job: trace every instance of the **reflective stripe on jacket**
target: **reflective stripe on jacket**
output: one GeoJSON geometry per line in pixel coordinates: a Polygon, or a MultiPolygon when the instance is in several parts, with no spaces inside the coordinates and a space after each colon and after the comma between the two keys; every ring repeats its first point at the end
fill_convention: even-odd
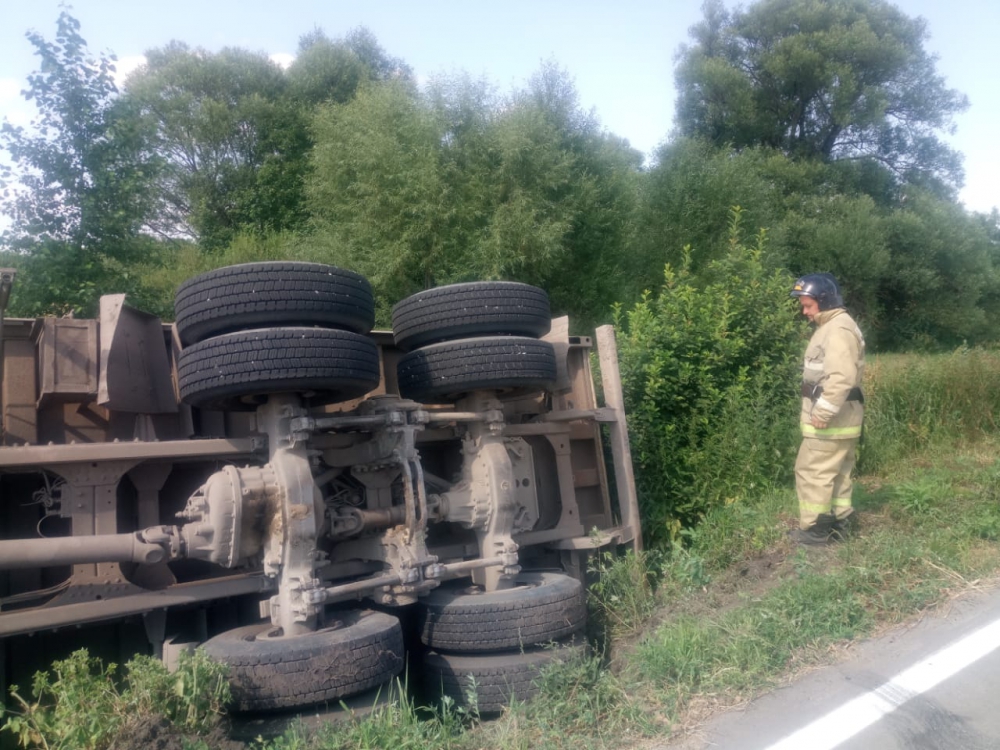
{"type": "Polygon", "coordinates": [[[803,436],[827,439],[855,438],[860,436],[863,417],[863,405],[861,401],[847,399],[853,387],[861,388],[864,369],[864,339],[859,327],[844,308],[818,312],[815,318],[817,328],[810,339],[804,359],[803,383],[823,389],[815,400],[803,396],[800,420],[803,436]],[[826,428],[814,428],[811,423],[814,416],[828,423],[826,428]]]}

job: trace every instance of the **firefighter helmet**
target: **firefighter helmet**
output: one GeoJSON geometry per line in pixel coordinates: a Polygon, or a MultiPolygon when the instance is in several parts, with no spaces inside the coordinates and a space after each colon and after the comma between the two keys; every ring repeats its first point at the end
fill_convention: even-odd
{"type": "Polygon", "coordinates": [[[816,273],[802,276],[796,280],[790,295],[795,298],[806,296],[816,299],[820,311],[835,309],[844,306],[839,287],[833,275],[828,273],[816,273]]]}

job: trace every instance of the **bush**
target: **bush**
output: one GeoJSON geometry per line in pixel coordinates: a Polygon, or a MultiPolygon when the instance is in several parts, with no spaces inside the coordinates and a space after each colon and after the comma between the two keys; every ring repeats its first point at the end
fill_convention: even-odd
{"type": "Polygon", "coordinates": [[[647,292],[631,311],[615,314],[621,334],[619,345],[624,392],[645,533],[651,544],[663,544],[717,505],[732,502],[790,475],[798,434],[796,428],[803,329],[788,293],[792,280],[785,272],[768,268],[764,261],[765,236],[762,231],[751,248],[740,241],[740,210],[733,209],[727,255],[709,263],[697,277],[691,272],[690,247],[679,270],[666,266],[664,286],[656,297],[647,292]]]}
{"type": "Polygon", "coordinates": [[[35,673],[29,696],[22,696],[17,686],[10,687],[15,710],[0,710],[3,721],[2,729],[10,732],[21,746],[71,750],[103,750],[111,746],[118,733],[132,721],[157,715],[179,731],[202,734],[217,725],[230,698],[226,667],[212,661],[201,651],[181,655],[177,670],[170,674],[162,663],[149,657],[140,656],[127,664],[123,680],[119,680],[117,667],[90,656],[86,650],[77,650],[66,659],[54,661],[50,671],[35,673]]]}

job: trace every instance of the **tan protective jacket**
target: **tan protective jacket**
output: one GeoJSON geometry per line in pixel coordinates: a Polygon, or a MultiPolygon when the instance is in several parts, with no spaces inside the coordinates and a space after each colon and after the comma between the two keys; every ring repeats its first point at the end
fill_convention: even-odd
{"type": "Polygon", "coordinates": [[[847,399],[852,389],[861,387],[863,378],[865,345],[862,333],[853,318],[842,308],[819,312],[814,318],[817,328],[809,342],[804,359],[803,384],[817,387],[815,400],[803,395],[800,421],[803,436],[826,439],[860,438],[863,418],[863,405],[861,401],[847,399]],[[814,428],[811,423],[814,416],[827,423],[827,428],[814,428]]]}

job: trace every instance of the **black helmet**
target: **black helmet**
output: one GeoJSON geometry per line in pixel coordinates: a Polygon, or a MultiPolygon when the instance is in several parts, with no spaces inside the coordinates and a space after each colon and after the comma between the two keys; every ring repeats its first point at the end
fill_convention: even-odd
{"type": "Polygon", "coordinates": [[[796,280],[790,295],[796,298],[804,296],[812,297],[817,301],[820,311],[835,309],[844,306],[838,285],[833,275],[828,273],[816,273],[805,275],[796,280]]]}

